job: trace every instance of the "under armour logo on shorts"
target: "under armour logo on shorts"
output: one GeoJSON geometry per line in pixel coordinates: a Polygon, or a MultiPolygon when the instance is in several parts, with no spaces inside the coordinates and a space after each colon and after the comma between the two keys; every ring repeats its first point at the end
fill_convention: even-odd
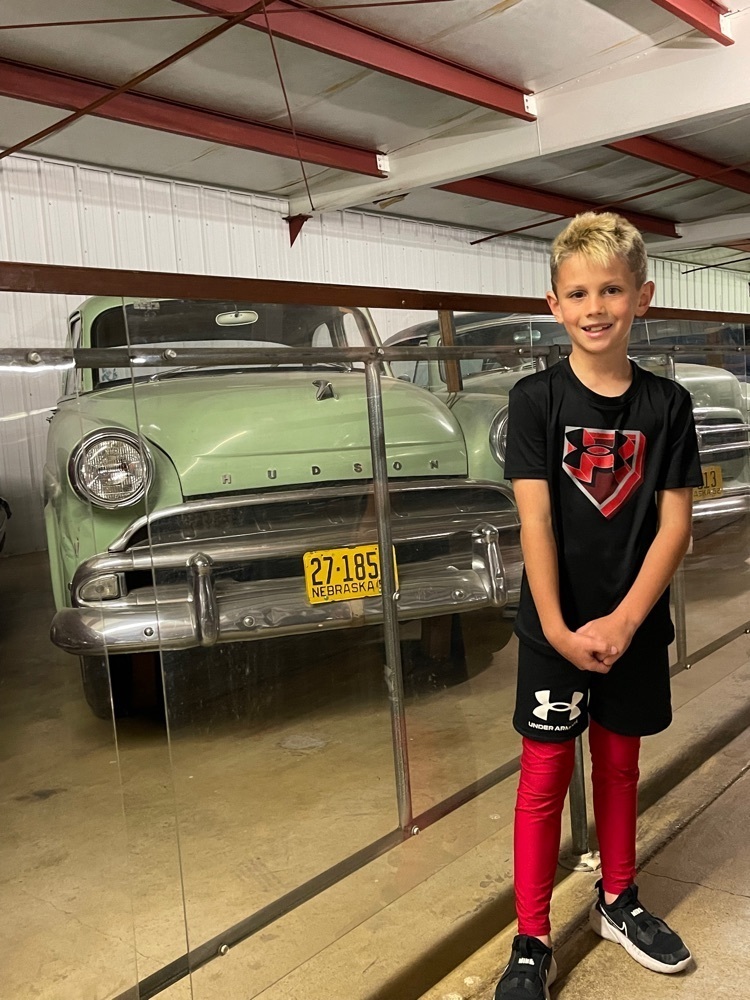
{"type": "Polygon", "coordinates": [[[535,697],[540,704],[533,709],[533,714],[547,722],[550,711],[561,712],[567,711],[569,714],[569,719],[571,723],[582,714],[578,706],[584,697],[584,693],[575,691],[572,695],[570,703],[562,701],[553,702],[550,700],[551,694],[551,690],[535,691],[535,697]]]}

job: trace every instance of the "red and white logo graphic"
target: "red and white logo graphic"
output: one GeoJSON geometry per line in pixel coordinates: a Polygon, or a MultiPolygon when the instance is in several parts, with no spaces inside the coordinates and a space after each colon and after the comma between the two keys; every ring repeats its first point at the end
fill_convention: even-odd
{"type": "Polygon", "coordinates": [[[606,518],[611,518],[639,487],[642,481],[646,444],[646,439],[641,431],[609,430],[566,426],[562,464],[564,471],[606,518]]]}

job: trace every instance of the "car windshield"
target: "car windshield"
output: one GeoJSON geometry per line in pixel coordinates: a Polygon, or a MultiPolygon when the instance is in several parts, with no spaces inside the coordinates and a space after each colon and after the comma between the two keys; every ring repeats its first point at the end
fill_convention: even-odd
{"type": "MultiPolygon", "coordinates": [[[[263,304],[243,301],[149,300],[110,307],[96,316],[91,325],[91,347],[107,349],[148,346],[160,349],[226,348],[289,349],[289,363],[266,366],[276,368],[299,367],[303,364],[295,357],[295,349],[371,346],[373,341],[366,318],[360,310],[334,307],[263,304]]],[[[162,378],[206,369],[154,367],[119,367],[112,365],[94,370],[94,386],[140,378],[162,378]]],[[[219,358],[211,369],[230,367],[237,370],[237,362],[228,365],[219,358]]],[[[239,367],[257,367],[248,360],[239,367]]],[[[305,361],[303,365],[315,367],[315,362],[305,361]]],[[[355,367],[342,360],[342,367],[355,367]]]]}
{"type": "MultiPolygon", "coordinates": [[[[532,366],[535,349],[555,346],[569,346],[570,340],[563,326],[546,317],[519,318],[515,321],[487,322],[478,322],[476,326],[462,330],[457,328],[456,343],[463,346],[503,346],[526,349],[524,354],[516,356],[510,354],[460,360],[461,374],[464,379],[492,371],[521,371],[532,366]]],[[[645,323],[637,321],[633,325],[631,343],[648,343],[645,323]]]]}
{"type": "MultiPolygon", "coordinates": [[[[527,318],[513,322],[503,321],[498,323],[486,322],[479,324],[475,327],[463,330],[457,329],[456,336],[456,344],[463,346],[504,346],[517,348],[526,348],[530,352],[539,347],[568,344],[569,340],[564,327],[551,320],[534,321],[527,318]]],[[[522,355],[491,355],[485,358],[461,359],[461,374],[464,379],[492,371],[520,371],[530,366],[534,358],[532,352],[522,355]]]]}

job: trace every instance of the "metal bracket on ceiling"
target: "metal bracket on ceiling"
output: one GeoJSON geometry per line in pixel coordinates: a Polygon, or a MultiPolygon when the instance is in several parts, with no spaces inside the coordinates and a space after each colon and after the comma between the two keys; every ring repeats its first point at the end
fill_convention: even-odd
{"type": "Polygon", "coordinates": [[[312,216],[301,214],[293,216],[284,217],[284,221],[288,224],[290,239],[290,247],[293,246],[304,225],[312,216]]]}
{"type": "Polygon", "coordinates": [[[388,154],[378,152],[376,155],[376,165],[378,169],[384,176],[388,176],[390,173],[390,166],[388,154]]]}

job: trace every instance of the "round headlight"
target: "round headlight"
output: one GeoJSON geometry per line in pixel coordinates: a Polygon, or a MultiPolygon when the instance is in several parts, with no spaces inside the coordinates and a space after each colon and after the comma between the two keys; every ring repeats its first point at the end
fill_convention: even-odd
{"type": "Polygon", "coordinates": [[[505,460],[508,428],[508,408],[506,405],[497,412],[490,426],[489,438],[490,448],[492,455],[499,464],[503,465],[505,460]]]}
{"type": "Polygon", "coordinates": [[[72,485],[81,498],[104,508],[116,508],[134,504],[143,498],[151,483],[153,473],[152,460],[146,448],[136,435],[116,429],[95,432],[85,437],[72,454],[69,466],[69,474],[72,485]]]}

